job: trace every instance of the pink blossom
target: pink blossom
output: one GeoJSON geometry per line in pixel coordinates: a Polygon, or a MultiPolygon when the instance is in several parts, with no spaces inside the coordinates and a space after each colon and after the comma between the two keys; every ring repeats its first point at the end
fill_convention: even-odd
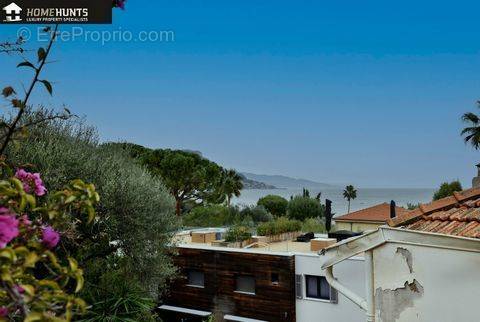
{"type": "Polygon", "coordinates": [[[31,225],[32,223],[33,222],[29,220],[28,215],[24,214],[26,215],[21,216],[19,219],[21,225],[26,227],[31,225]]]}
{"type": "Polygon", "coordinates": [[[42,229],[42,242],[47,248],[52,249],[56,247],[60,240],[60,234],[53,229],[52,227],[48,226],[42,229]]]}
{"type": "Polygon", "coordinates": [[[25,293],[25,289],[21,286],[19,285],[15,285],[15,288],[19,294],[21,294],[25,293]]]}
{"type": "Polygon", "coordinates": [[[22,181],[25,192],[29,193],[33,192],[38,196],[44,196],[47,190],[44,185],[39,173],[32,173],[28,172],[23,169],[18,169],[15,174],[15,177],[22,181]]]}
{"type": "Polygon", "coordinates": [[[0,307],[0,317],[7,317],[9,312],[8,313],[8,309],[5,307],[0,307]]]}
{"type": "Polygon", "coordinates": [[[0,248],[4,248],[9,242],[19,235],[19,231],[18,227],[19,223],[14,214],[11,213],[8,209],[4,207],[0,207],[0,248]]]}

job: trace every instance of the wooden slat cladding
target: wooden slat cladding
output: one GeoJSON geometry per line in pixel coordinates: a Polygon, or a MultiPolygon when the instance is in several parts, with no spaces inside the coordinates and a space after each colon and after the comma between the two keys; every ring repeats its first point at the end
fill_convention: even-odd
{"type": "Polygon", "coordinates": [[[173,261],[180,271],[179,276],[172,284],[168,295],[165,300],[166,304],[194,309],[214,312],[216,321],[223,321],[223,316],[227,314],[272,322],[295,321],[295,293],[294,256],[283,256],[262,254],[185,248],[178,248],[178,254],[173,261]],[[255,280],[255,295],[235,293],[237,275],[253,276],[255,280]],[[204,288],[200,288],[188,286],[188,280],[187,276],[189,270],[198,270],[204,272],[204,288]],[[278,274],[278,284],[272,282],[272,273],[278,274]]]}

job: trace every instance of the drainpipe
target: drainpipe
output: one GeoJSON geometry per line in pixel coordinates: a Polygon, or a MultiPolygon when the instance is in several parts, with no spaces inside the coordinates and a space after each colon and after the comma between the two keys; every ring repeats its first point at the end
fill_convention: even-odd
{"type": "Polygon", "coordinates": [[[327,280],[331,287],[335,289],[353,302],[366,312],[366,322],[375,322],[374,290],[373,277],[373,260],[372,251],[370,250],[365,253],[365,260],[366,300],[339,282],[333,275],[333,266],[327,267],[325,276],[327,280]]]}
{"type": "Polygon", "coordinates": [[[366,312],[367,318],[367,322],[375,322],[375,314],[374,291],[374,278],[373,255],[373,250],[369,250],[364,253],[365,259],[365,275],[366,297],[367,307],[366,312]]]}

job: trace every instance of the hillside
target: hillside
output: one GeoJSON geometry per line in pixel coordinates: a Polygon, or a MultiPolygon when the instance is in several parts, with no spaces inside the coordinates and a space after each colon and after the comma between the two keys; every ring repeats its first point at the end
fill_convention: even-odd
{"type": "Polygon", "coordinates": [[[263,182],[255,181],[257,180],[252,180],[247,178],[242,174],[240,174],[242,178],[243,186],[244,184],[244,189],[260,189],[264,190],[271,189],[277,189],[275,186],[267,184],[263,182]]]}
{"type": "Polygon", "coordinates": [[[316,188],[321,189],[325,188],[334,187],[334,185],[312,181],[311,180],[294,178],[289,177],[280,175],[262,175],[250,173],[242,173],[247,179],[273,186],[280,188],[316,188]]]}

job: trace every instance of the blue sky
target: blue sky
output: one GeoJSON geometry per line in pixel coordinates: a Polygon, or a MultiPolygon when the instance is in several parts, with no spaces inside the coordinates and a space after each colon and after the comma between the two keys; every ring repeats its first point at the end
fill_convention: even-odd
{"type": "MultiPolygon", "coordinates": [[[[446,180],[460,179],[467,187],[475,171],[474,165],[480,161],[480,153],[463,144],[459,134],[462,127],[460,116],[467,111],[475,111],[475,101],[480,98],[480,47],[478,21],[479,3],[458,1],[448,4],[430,1],[393,3],[389,2],[357,1],[159,1],[129,0],[126,11],[116,11],[113,26],[88,26],[84,31],[104,31],[121,30],[130,32],[172,30],[175,34],[175,42],[110,42],[106,44],[78,39],[57,44],[52,55],[58,62],[49,66],[46,77],[54,82],[55,91],[53,99],[39,93],[34,100],[54,107],[66,103],[76,114],[85,115],[89,123],[97,126],[102,140],[125,140],[152,147],[166,147],[199,150],[207,157],[227,167],[264,174],[281,174],[334,183],[350,183],[363,187],[434,187],[446,180]]],[[[14,66],[17,58],[2,56],[0,61],[1,79],[6,85],[28,79],[28,72],[16,73],[14,66]]],[[[19,26],[0,26],[0,40],[14,36],[19,26]]],[[[70,31],[72,26],[63,26],[61,30],[70,31]]]]}

